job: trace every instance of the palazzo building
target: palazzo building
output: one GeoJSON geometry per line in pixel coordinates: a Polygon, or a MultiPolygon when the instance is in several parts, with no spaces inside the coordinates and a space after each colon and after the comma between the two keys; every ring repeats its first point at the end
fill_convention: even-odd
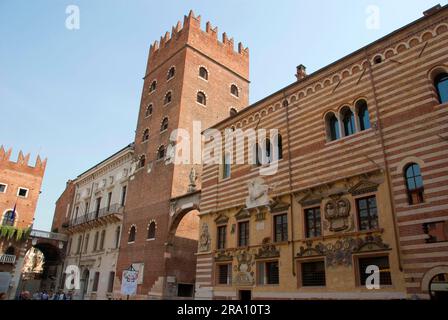
{"type": "MultiPolygon", "coordinates": [[[[309,75],[301,64],[297,69],[297,81],[285,87],[213,126],[224,134],[226,129],[238,136],[251,129],[278,129],[278,134],[267,139],[244,140],[245,164],[235,164],[236,148],[230,151],[222,150],[223,164],[204,164],[202,171],[200,214],[200,229],[196,275],[196,299],[377,299],[428,298],[448,283],[448,60],[448,7],[437,6],[425,12],[423,17],[309,75]],[[370,266],[377,266],[380,277],[379,288],[369,288],[370,266]],[[246,163],[250,156],[257,161],[253,164],[246,163]],[[276,164],[279,169],[268,172],[276,164]]],[[[210,147],[214,140],[205,143],[210,147]]]]}
{"type": "MultiPolygon", "coordinates": [[[[82,299],[89,300],[114,298],[114,289],[117,285],[116,276],[116,266],[120,244],[124,211],[127,198],[128,180],[132,173],[133,145],[130,144],[80,175],[75,179],[68,182],[66,189],[56,204],[56,208],[52,230],[68,234],[68,242],[64,262],[64,271],[70,266],[78,266],[80,273],[80,288],[74,291],[74,299],[82,299]]],[[[61,279],[60,287],[66,290],[65,279],[61,279]]],[[[119,286],[115,291],[119,291],[119,286]]]]}

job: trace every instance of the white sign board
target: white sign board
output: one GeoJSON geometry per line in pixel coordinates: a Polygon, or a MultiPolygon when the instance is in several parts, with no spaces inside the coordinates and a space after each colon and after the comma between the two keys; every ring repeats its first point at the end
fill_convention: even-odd
{"type": "Polygon", "coordinates": [[[138,276],[139,272],[137,271],[124,270],[122,276],[121,290],[121,294],[126,295],[135,295],[137,290],[138,276]]]}

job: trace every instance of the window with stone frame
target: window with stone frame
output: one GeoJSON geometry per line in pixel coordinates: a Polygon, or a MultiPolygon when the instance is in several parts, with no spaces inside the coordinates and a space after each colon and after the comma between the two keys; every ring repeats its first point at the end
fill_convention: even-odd
{"type": "Polygon", "coordinates": [[[288,218],[286,213],[282,214],[278,214],[273,217],[274,227],[274,241],[277,242],[283,242],[288,241],[288,218]]]}
{"type": "Polygon", "coordinates": [[[226,247],[226,239],[227,233],[226,235],[227,229],[228,228],[224,225],[217,227],[217,249],[220,250],[225,249],[226,247]]]}
{"type": "Polygon", "coordinates": [[[302,262],[300,263],[301,281],[301,287],[317,287],[326,286],[325,260],[320,261],[314,261],[302,262]]]}
{"type": "Polygon", "coordinates": [[[313,208],[308,208],[304,210],[305,226],[305,230],[306,238],[320,237],[322,233],[321,226],[321,216],[320,207],[315,207],[313,208]]]}
{"type": "Polygon", "coordinates": [[[411,205],[419,204],[424,202],[424,192],[423,179],[421,173],[420,166],[415,163],[411,163],[406,166],[404,170],[404,175],[406,183],[406,187],[408,198],[408,203],[411,205]]]}
{"type": "Polygon", "coordinates": [[[367,278],[372,274],[370,273],[366,273],[368,266],[376,266],[379,268],[380,276],[380,286],[388,285],[392,285],[391,273],[390,270],[389,259],[387,255],[382,256],[360,257],[357,258],[359,284],[361,286],[365,286],[367,278]]]}
{"type": "Polygon", "coordinates": [[[231,263],[227,263],[225,264],[218,264],[217,267],[217,271],[218,277],[217,281],[219,285],[231,285],[232,281],[232,265],[231,263]]]}
{"type": "Polygon", "coordinates": [[[268,261],[258,262],[257,265],[257,279],[258,285],[278,285],[279,283],[279,263],[276,259],[276,261],[268,261]]]}
{"type": "Polygon", "coordinates": [[[245,247],[249,246],[249,221],[238,222],[238,247],[245,247]]]}
{"type": "Polygon", "coordinates": [[[377,209],[376,196],[367,196],[369,197],[360,198],[356,199],[356,205],[357,209],[358,221],[359,230],[362,231],[376,229],[379,227],[378,222],[378,216],[377,209]]]}

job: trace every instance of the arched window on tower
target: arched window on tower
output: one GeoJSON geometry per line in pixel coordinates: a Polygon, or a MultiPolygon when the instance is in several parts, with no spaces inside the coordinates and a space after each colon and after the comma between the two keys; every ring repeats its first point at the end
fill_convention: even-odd
{"type": "Polygon", "coordinates": [[[355,106],[357,114],[359,125],[360,132],[370,128],[371,127],[370,122],[370,118],[367,103],[365,100],[360,100],[356,102],[356,106],[355,106]]]}
{"type": "Polygon", "coordinates": [[[159,146],[159,147],[157,151],[157,160],[161,160],[165,158],[165,147],[166,146],[163,145],[159,146]]]}
{"type": "Polygon", "coordinates": [[[161,125],[160,132],[163,132],[167,130],[168,128],[168,119],[166,116],[162,121],[161,125]]]}
{"type": "Polygon", "coordinates": [[[164,105],[165,105],[169,104],[172,100],[172,92],[170,91],[168,92],[167,92],[164,98],[164,105]]]}
{"type": "Polygon", "coordinates": [[[328,141],[332,141],[336,140],[340,138],[339,123],[338,119],[334,113],[331,113],[327,114],[326,119],[327,137],[328,141]]]}
{"type": "Polygon", "coordinates": [[[141,155],[139,158],[138,164],[138,168],[142,168],[144,167],[146,162],[146,159],[145,155],[141,155]]]}
{"type": "Polygon", "coordinates": [[[424,200],[423,196],[424,194],[424,189],[422,177],[420,167],[417,163],[410,163],[405,167],[404,172],[404,177],[406,182],[406,186],[408,198],[408,201],[410,205],[422,203],[424,200]]]}
{"type": "Polygon", "coordinates": [[[150,240],[154,240],[156,235],[156,225],[154,221],[153,221],[149,223],[148,230],[147,239],[150,240]]]}
{"type": "Polygon", "coordinates": [[[199,91],[197,94],[197,102],[200,104],[205,106],[206,104],[206,96],[203,92],[199,91]]]}
{"type": "Polygon", "coordinates": [[[149,91],[150,93],[155,91],[157,86],[157,83],[155,79],[154,81],[151,82],[153,83],[151,83],[149,91]]]}
{"type": "Polygon", "coordinates": [[[149,129],[145,129],[142,136],[142,142],[145,142],[149,140],[149,129]]]}
{"type": "Polygon", "coordinates": [[[149,104],[146,109],[145,113],[145,117],[148,117],[152,115],[153,111],[153,105],[151,104],[149,104]]]}
{"type": "Polygon", "coordinates": [[[201,77],[203,79],[208,80],[208,72],[205,67],[200,67],[199,72],[199,77],[201,77]]]}
{"type": "Polygon", "coordinates": [[[5,212],[3,217],[2,224],[4,226],[14,226],[16,217],[15,217],[16,215],[14,211],[13,210],[9,210],[5,212]]]}
{"type": "Polygon", "coordinates": [[[238,87],[234,84],[232,84],[230,90],[231,94],[237,97],[239,97],[239,92],[238,87]]]}
{"type": "Polygon", "coordinates": [[[344,136],[349,136],[355,133],[355,120],[354,115],[350,108],[346,106],[341,111],[341,115],[343,126],[344,136]]]}
{"type": "Polygon", "coordinates": [[[448,101],[448,73],[442,73],[435,77],[434,85],[435,85],[440,103],[447,103],[448,101]]]}
{"type": "Polygon", "coordinates": [[[131,229],[130,227],[129,233],[128,242],[134,242],[136,237],[136,228],[135,226],[131,226],[131,229]]]}
{"type": "Polygon", "coordinates": [[[174,66],[170,68],[167,75],[167,80],[168,80],[172,79],[175,75],[175,68],[174,66]]]}
{"type": "Polygon", "coordinates": [[[230,107],[230,117],[236,116],[238,113],[237,109],[236,109],[232,107],[231,109],[230,107]]]}

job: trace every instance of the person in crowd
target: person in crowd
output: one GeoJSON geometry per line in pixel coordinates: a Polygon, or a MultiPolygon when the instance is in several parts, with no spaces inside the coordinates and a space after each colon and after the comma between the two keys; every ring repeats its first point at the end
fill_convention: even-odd
{"type": "Polygon", "coordinates": [[[58,292],[58,300],[66,300],[66,297],[64,292],[60,289],[58,292]]]}
{"type": "Polygon", "coordinates": [[[4,292],[0,292],[0,300],[6,300],[6,293],[4,292]]]}
{"type": "Polygon", "coordinates": [[[42,294],[42,296],[41,300],[49,300],[49,297],[48,293],[44,290],[42,294]]]}

